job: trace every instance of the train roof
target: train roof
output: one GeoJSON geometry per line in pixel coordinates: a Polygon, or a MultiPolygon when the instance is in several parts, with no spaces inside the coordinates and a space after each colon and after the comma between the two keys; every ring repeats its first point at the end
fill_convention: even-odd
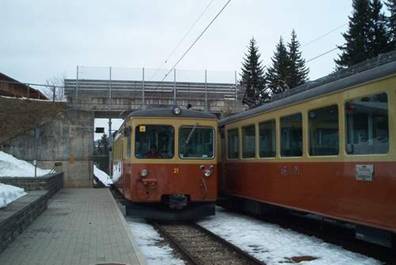
{"type": "Polygon", "coordinates": [[[258,107],[236,114],[230,116],[220,120],[220,126],[224,125],[253,116],[259,115],[264,112],[276,110],[285,106],[305,101],[321,95],[332,93],[354,86],[374,80],[384,78],[390,75],[396,75],[396,52],[390,52],[369,60],[347,69],[341,70],[324,77],[294,88],[285,93],[275,97],[273,100],[258,107]]]}
{"type": "Polygon", "coordinates": [[[147,109],[134,111],[129,114],[128,117],[169,117],[176,118],[174,117],[187,118],[192,118],[213,119],[217,119],[217,116],[211,113],[192,110],[186,109],[181,109],[181,113],[177,115],[175,114],[174,113],[173,108],[154,108],[150,109],[147,109]]]}

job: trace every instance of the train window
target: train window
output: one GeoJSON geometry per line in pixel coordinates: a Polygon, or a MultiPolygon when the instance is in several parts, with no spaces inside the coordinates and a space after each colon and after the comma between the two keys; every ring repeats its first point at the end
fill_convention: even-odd
{"type": "Polygon", "coordinates": [[[254,158],[255,156],[256,144],[255,140],[256,138],[255,125],[249,125],[251,126],[242,127],[242,157],[245,158],[254,158]]]}
{"type": "Polygon", "coordinates": [[[281,136],[281,156],[289,157],[294,156],[302,156],[302,113],[297,113],[299,114],[295,114],[288,116],[280,118],[281,136]]]}
{"type": "Polygon", "coordinates": [[[310,155],[314,156],[333,155],[337,155],[339,152],[339,137],[338,114],[338,109],[337,105],[321,108],[309,111],[308,115],[309,119],[309,151],[310,155]]]}
{"type": "Polygon", "coordinates": [[[174,129],[172,126],[164,125],[140,125],[136,126],[135,133],[135,154],[136,158],[143,159],[168,159],[174,157],[174,129]]]}
{"type": "Polygon", "coordinates": [[[237,128],[236,129],[232,129],[227,131],[227,140],[228,158],[231,159],[235,159],[239,158],[239,132],[237,128]]]}
{"type": "Polygon", "coordinates": [[[179,154],[181,158],[192,158],[209,159],[214,157],[214,129],[210,127],[182,126],[179,131],[179,154]]]}
{"type": "Polygon", "coordinates": [[[346,152],[349,154],[378,154],[387,153],[389,149],[389,138],[388,115],[388,100],[386,93],[374,95],[352,100],[345,103],[346,127],[347,132],[346,137],[347,144],[346,147],[346,152]]]}
{"type": "Polygon", "coordinates": [[[275,157],[276,155],[276,125],[275,120],[271,120],[269,121],[263,122],[259,124],[259,153],[260,157],[275,157]]]}

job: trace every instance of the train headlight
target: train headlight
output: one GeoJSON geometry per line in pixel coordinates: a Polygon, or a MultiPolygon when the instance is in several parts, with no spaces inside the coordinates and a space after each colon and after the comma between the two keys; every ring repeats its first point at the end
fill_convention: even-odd
{"type": "Polygon", "coordinates": [[[140,176],[143,177],[147,177],[148,175],[148,170],[146,169],[142,169],[140,172],[140,176]]]}
{"type": "Polygon", "coordinates": [[[212,170],[210,169],[205,169],[204,172],[204,176],[207,177],[211,176],[212,174],[212,170]]]}
{"type": "Polygon", "coordinates": [[[181,114],[181,110],[180,107],[174,107],[173,110],[173,114],[176,115],[180,115],[181,114]]]}

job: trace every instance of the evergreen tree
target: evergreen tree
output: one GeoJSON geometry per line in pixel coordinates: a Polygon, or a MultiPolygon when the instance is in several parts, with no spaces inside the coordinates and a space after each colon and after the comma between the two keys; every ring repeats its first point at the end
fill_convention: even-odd
{"type": "Polygon", "coordinates": [[[290,88],[287,83],[289,77],[290,61],[287,49],[281,37],[280,40],[276,47],[275,53],[271,60],[273,64],[267,69],[266,74],[267,85],[273,94],[281,93],[286,90],[290,88]]]}
{"type": "Polygon", "coordinates": [[[264,70],[261,64],[260,58],[260,54],[254,38],[253,37],[250,41],[248,48],[248,51],[245,55],[244,61],[242,65],[241,84],[246,89],[245,94],[243,98],[243,103],[249,106],[250,108],[260,104],[261,101],[269,98],[268,94],[265,93],[265,85],[264,70]]]}
{"type": "Polygon", "coordinates": [[[386,3],[386,5],[389,11],[389,17],[387,17],[387,23],[389,31],[389,35],[390,41],[389,48],[392,50],[396,49],[396,0],[387,0],[386,3]]]}
{"type": "Polygon", "coordinates": [[[349,17],[349,28],[347,32],[343,34],[346,42],[343,46],[339,46],[342,52],[339,56],[339,58],[335,60],[338,69],[346,68],[353,65],[366,60],[369,53],[370,22],[370,19],[372,15],[369,0],[353,0],[352,7],[353,5],[353,13],[351,17],[349,17]]]}
{"type": "Polygon", "coordinates": [[[389,51],[389,33],[387,32],[385,15],[381,11],[383,6],[380,0],[372,0],[370,3],[370,17],[369,24],[370,32],[369,30],[368,54],[368,58],[375,57],[382,53],[389,51]]]}
{"type": "Polygon", "coordinates": [[[288,42],[288,56],[290,61],[289,70],[288,76],[286,82],[289,88],[293,88],[306,82],[308,78],[309,69],[305,65],[305,61],[302,57],[300,49],[300,44],[297,39],[297,35],[293,29],[291,36],[290,44],[288,42]]]}

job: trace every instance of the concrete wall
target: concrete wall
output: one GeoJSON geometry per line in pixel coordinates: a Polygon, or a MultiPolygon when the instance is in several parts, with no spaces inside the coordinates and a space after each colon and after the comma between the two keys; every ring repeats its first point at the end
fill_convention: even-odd
{"type": "Polygon", "coordinates": [[[10,140],[3,146],[3,150],[8,153],[12,154],[18,158],[29,161],[38,160],[39,167],[46,168],[53,168],[56,161],[62,162],[62,166],[56,169],[64,172],[64,181],[65,187],[88,187],[92,186],[92,161],[94,134],[94,112],[78,111],[67,109],[51,121],[46,123],[39,128],[39,136],[36,141],[33,130],[29,131],[10,140]]]}

